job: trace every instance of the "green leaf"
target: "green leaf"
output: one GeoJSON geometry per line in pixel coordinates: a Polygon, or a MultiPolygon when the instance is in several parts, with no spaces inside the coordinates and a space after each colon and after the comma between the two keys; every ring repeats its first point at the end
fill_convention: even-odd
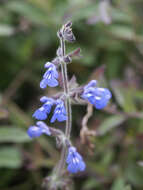
{"type": "Polygon", "coordinates": [[[120,84],[120,83],[117,82],[119,81],[112,81],[111,84],[112,89],[116,99],[117,103],[122,107],[124,106],[125,102],[124,96],[123,95],[123,91],[122,93],[123,89],[120,84]]]}
{"type": "Polygon", "coordinates": [[[135,35],[135,34],[132,28],[130,27],[119,25],[112,25],[110,28],[110,32],[114,35],[120,38],[122,38],[126,40],[130,40],[134,39],[135,35]]]}
{"type": "Polygon", "coordinates": [[[135,112],[136,112],[136,107],[135,103],[134,98],[135,95],[133,95],[137,92],[134,91],[134,89],[124,87],[121,83],[117,81],[113,81],[111,84],[112,89],[114,93],[116,99],[119,105],[122,107],[125,112],[130,112],[128,113],[135,112]]]}
{"type": "Polygon", "coordinates": [[[20,167],[22,163],[22,159],[21,154],[17,148],[13,147],[2,147],[0,150],[0,167],[13,168],[18,168],[20,167]]]}
{"type": "Polygon", "coordinates": [[[11,26],[4,24],[0,24],[0,36],[8,36],[13,34],[14,30],[15,29],[11,26]]]}
{"type": "Polygon", "coordinates": [[[143,168],[135,164],[131,163],[130,164],[127,168],[125,172],[125,175],[128,181],[134,185],[137,186],[143,186],[143,182],[142,178],[143,174],[143,168]]]}
{"type": "Polygon", "coordinates": [[[111,190],[131,190],[131,186],[129,185],[125,185],[124,179],[122,178],[117,178],[114,182],[112,186],[111,190]]]}
{"type": "Polygon", "coordinates": [[[124,181],[122,178],[117,178],[114,182],[112,186],[111,190],[125,190],[125,186],[124,181]]]}
{"type": "Polygon", "coordinates": [[[123,123],[126,119],[126,117],[121,115],[115,115],[117,116],[113,116],[109,117],[102,122],[99,128],[98,133],[101,135],[103,135],[112,129],[118,126],[123,123]]]}
{"type": "Polygon", "coordinates": [[[94,178],[89,178],[84,184],[84,190],[94,189],[99,186],[99,184],[98,180],[97,180],[94,178]]]}
{"type": "Polygon", "coordinates": [[[32,141],[31,140],[28,136],[26,132],[25,130],[24,132],[24,130],[20,128],[16,128],[11,126],[8,127],[8,126],[3,127],[5,126],[1,127],[0,128],[0,142],[4,143],[5,142],[21,143],[32,141]]]}
{"type": "Polygon", "coordinates": [[[126,185],[128,186],[125,186],[125,190],[131,190],[131,186],[130,185],[126,185]]]}
{"type": "Polygon", "coordinates": [[[33,22],[41,24],[47,23],[45,22],[48,20],[48,16],[46,12],[45,13],[43,9],[42,11],[38,6],[34,6],[30,3],[22,1],[12,1],[7,4],[7,8],[12,11],[16,12],[23,16],[24,16],[33,22]]]}
{"type": "Polygon", "coordinates": [[[112,161],[113,159],[113,155],[114,157],[113,151],[108,150],[104,156],[103,157],[101,161],[102,162],[102,166],[104,166],[104,168],[107,168],[112,161]]]}
{"type": "Polygon", "coordinates": [[[120,22],[127,24],[131,23],[133,18],[132,16],[134,15],[129,15],[128,13],[124,12],[119,9],[117,9],[113,7],[112,7],[111,11],[112,9],[112,17],[113,21],[119,22],[122,23],[120,22]]]}

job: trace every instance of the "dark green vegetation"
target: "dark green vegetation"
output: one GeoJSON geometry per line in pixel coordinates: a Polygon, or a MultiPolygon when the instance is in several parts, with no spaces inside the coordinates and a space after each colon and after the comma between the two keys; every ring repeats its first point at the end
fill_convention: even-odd
{"type": "MultiPolygon", "coordinates": [[[[56,148],[54,139],[42,135],[39,139],[34,140],[30,140],[26,133],[27,128],[35,122],[31,116],[33,112],[40,104],[39,97],[45,94],[52,94],[55,89],[47,88],[46,93],[39,88],[39,83],[42,77],[44,70],[44,63],[54,58],[58,43],[56,32],[66,19],[73,21],[73,31],[77,39],[76,43],[69,46],[69,51],[74,49],[78,45],[82,50],[82,58],[73,60],[72,64],[68,66],[70,78],[74,73],[78,80],[81,85],[91,79],[97,79],[102,86],[107,86],[112,91],[113,97],[111,103],[105,110],[101,111],[94,110],[93,114],[88,123],[88,127],[97,132],[97,137],[92,137],[86,136],[85,144],[82,144],[79,137],[82,119],[86,112],[86,107],[73,106],[73,119],[72,138],[79,151],[83,156],[87,166],[86,172],[74,176],[72,190],[143,190],[143,78],[143,0],[113,0],[110,5],[101,4],[95,0],[17,0],[1,0],[0,3],[0,189],[5,190],[25,190],[40,189],[41,184],[44,177],[50,174],[52,168],[59,159],[60,151],[56,148]],[[106,5],[109,10],[109,15],[106,11],[106,5]]],[[[62,128],[63,124],[54,125],[62,128]]]]}

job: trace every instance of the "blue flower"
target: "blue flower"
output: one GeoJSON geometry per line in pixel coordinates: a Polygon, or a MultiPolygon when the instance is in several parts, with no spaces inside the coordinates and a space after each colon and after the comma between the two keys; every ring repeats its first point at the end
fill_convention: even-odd
{"type": "Polygon", "coordinates": [[[40,121],[38,121],[35,126],[30,126],[27,132],[30,138],[34,138],[38,137],[42,134],[44,133],[45,134],[50,136],[51,134],[51,133],[48,127],[44,122],[40,121]]]}
{"type": "Polygon", "coordinates": [[[39,108],[34,112],[35,113],[31,116],[39,120],[46,120],[47,116],[47,113],[44,107],[43,106],[39,108]]]}
{"type": "Polygon", "coordinates": [[[42,134],[43,133],[50,136],[51,134],[49,127],[43,122],[42,121],[38,121],[37,123],[36,121],[36,125],[42,130],[42,134]]]}
{"type": "Polygon", "coordinates": [[[95,102],[94,106],[98,109],[102,109],[107,106],[107,105],[109,101],[112,96],[110,91],[106,88],[96,88],[95,91],[95,102]]]}
{"type": "Polygon", "coordinates": [[[91,80],[84,88],[84,89],[88,89],[90,87],[96,87],[97,83],[97,81],[95,80],[91,80]]]}
{"type": "Polygon", "coordinates": [[[44,96],[39,100],[43,103],[45,103],[41,106],[43,107],[38,108],[34,113],[32,116],[37,119],[39,120],[43,120],[47,119],[47,114],[49,114],[53,105],[55,102],[55,100],[51,98],[49,98],[45,96],[44,96]]]}
{"type": "Polygon", "coordinates": [[[45,110],[45,112],[49,114],[51,111],[51,109],[53,105],[55,102],[55,100],[51,98],[49,98],[45,96],[44,96],[39,100],[44,103],[43,106],[45,110]]]}
{"type": "Polygon", "coordinates": [[[97,108],[95,109],[103,109],[106,105],[107,107],[107,105],[109,101],[112,96],[110,91],[106,88],[100,88],[96,87],[96,83],[98,83],[94,80],[90,81],[92,82],[88,82],[90,83],[84,87],[84,91],[81,97],[86,100],[87,100],[97,108]]]}
{"type": "Polygon", "coordinates": [[[40,87],[44,89],[45,87],[46,89],[47,85],[51,87],[59,86],[58,85],[58,80],[57,82],[58,75],[58,71],[57,73],[56,67],[53,63],[49,62],[48,62],[45,64],[45,68],[47,68],[47,70],[43,76],[43,78],[41,82],[40,83],[40,87]]]}
{"type": "Polygon", "coordinates": [[[82,98],[89,101],[90,103],[94,105],[95,103],[95,93],[94,95],[95,91],[95,88],[91,87],[90,87],[86,89],[84,89],[83,95],[82,93],[82,98]]]}
{"type": "Polygon", "coordinates": [[[66,161],[66,162],[68,165],[67,170],[71,173],[76,173],[80,171],[84,171],[86,167],[85,162],[83,160],[82,156],[77,152],[75,146],[74,148],[73,146],[69,148],[68,151],[68,155],[66,161]]]}
{"type": "Polygon", "coordinates": [[[40,98],[40,102],[44,103],[48,101],[49,98],[46,96],[44,96],[40,98]]]}
{"type": "Polygon", "coordinates": [[[58,99],[56,102],[56,104],[57,104],[55,109],[54,112],[54,113],[51,119],[51,123],[55,122],[56,119],[60,122],[67,120],[66,109],[65,111],[64,102],[62,100],[58,99]]]}
{"type": "Polygon", "coordinates": [[[34,126],[30,126],[27,132],[30,138],[32,138],[39,137],[42,133],[42,129],[38,128],[40,127],[34,126]]]}

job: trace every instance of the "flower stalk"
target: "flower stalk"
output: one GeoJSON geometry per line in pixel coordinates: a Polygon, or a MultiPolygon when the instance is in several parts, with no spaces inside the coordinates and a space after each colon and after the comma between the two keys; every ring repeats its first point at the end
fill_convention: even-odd
{"type": "MultiPolygon", "coordinates": [[[[75,37],[71,29],[72,23],[68,21],[58,32],[57,34],[60,41],[60,46],[57,51],[57,57],[50,62],[47,62],[45,65],[46,70],[40,83],[40,88],[44,90],[47,86],[51,87],[55,87],[59,85],[59,75],[58,70],[60,65],[61,69],[62,77],[63,92],[59,92],[58,94],[51,97],[44,96],[40,98],[40,102],[42,103],[41,107],[34,112],[33,117],[38,120],[40,120],[36,122],[36,125],[30,126],[27,132],[30,138],[36,138],[42,136],[40,135],[55,136],[58,147],[62,146],[61,156],[60,160],[54,169],[51,176],[45,178],[43,185],[46,189],[51,190],[56,190],[60,188],[68,187],[68,177],[63,179],[65,168],[65,164],[67,164],[67,171],[73,174],[84,171],[86,167],[86,165],[82,157],[78,152],[76,148],[72,144],[70,140],[70,136],[72,125],[72,118],[71,99],[76,102],[79,102],[81,105],[81,100],[87,104],[88,102],[93,105],[97,109],[103,109],[108,103],[111,97],[111,93],[108,89],[99,87],[97,85],[97,81],[95,80],[90,81],[87,85],[83,86],[79,86],[76,82],[76,78],[72,78],[69,82],[68,79],[67,66],[71,61],[73,57],[80,57],[80,50],[79,48],[72,52],[66,55],[65,41],[70,42],[75,42],[75,37]],[[64,132],[48,126],[42,120],[46,120],[53,107],[54,107],[54,111],[50,122],[53,123],[57,120],[57,121],[62,122],[66,121],[65,131],[64,132]]],[[[84,135],[87,135],[87,122],[90,115],[86,115],[84,125],[85,123],[84,131],[84,135]]]]}
{"type": "MultiPolygon", "coordinates": [[[[72,124],[72,113],[70,100],[69,91],[68,79],[67,68],[67,63],[64,62],[64,58],[66,53],[65,50],[66,50],[65,47],[65,41],[61,35],[60,40],[60,46],[62,54],[61,60],[62,59],[63,61],[59,64],[61,64],[62,78],[64,92],[65,98],[65,105],[67,114],[66,127],[65,132],[65,136],[67,140],[70,140],[70,135],[72,124]]],[[[63,171],[65,167],[67,151],[67,146],[65,146],[67,145],[63,146],[61,156],[61,160],[60,158],[59,164],[57,171],[59,175],[59,176],[63,174],[63,171]]]]}

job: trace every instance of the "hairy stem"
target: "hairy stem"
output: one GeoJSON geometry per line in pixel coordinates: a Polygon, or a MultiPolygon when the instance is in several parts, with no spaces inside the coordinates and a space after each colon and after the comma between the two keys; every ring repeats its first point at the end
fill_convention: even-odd
{"type": "MultiPolygon", "coordinates": [[[[71,107],[70,99],[69,94],[68,78],[67,71],[67,64],[65,62],[61,62],[61,67],[62,75],[63,85],[65,97],[65,104],[67,115],[66,125],[65,134],[66,139],[70,139],[70,135],[72,122],[71,107]]],[[[56,171],[60,174],[58,175],[62,175],[63,170],[65,166],[65,163],[67,151],[67,146],[65,146],[67,145],[63,146],[62,150],[61,157],[58,167],[58,171],[56,171]]],[[[63,38],[60,38],[61,49],[62,53],[62,57],[66,56],[65,55],[65,42],[63,38]]]]}

